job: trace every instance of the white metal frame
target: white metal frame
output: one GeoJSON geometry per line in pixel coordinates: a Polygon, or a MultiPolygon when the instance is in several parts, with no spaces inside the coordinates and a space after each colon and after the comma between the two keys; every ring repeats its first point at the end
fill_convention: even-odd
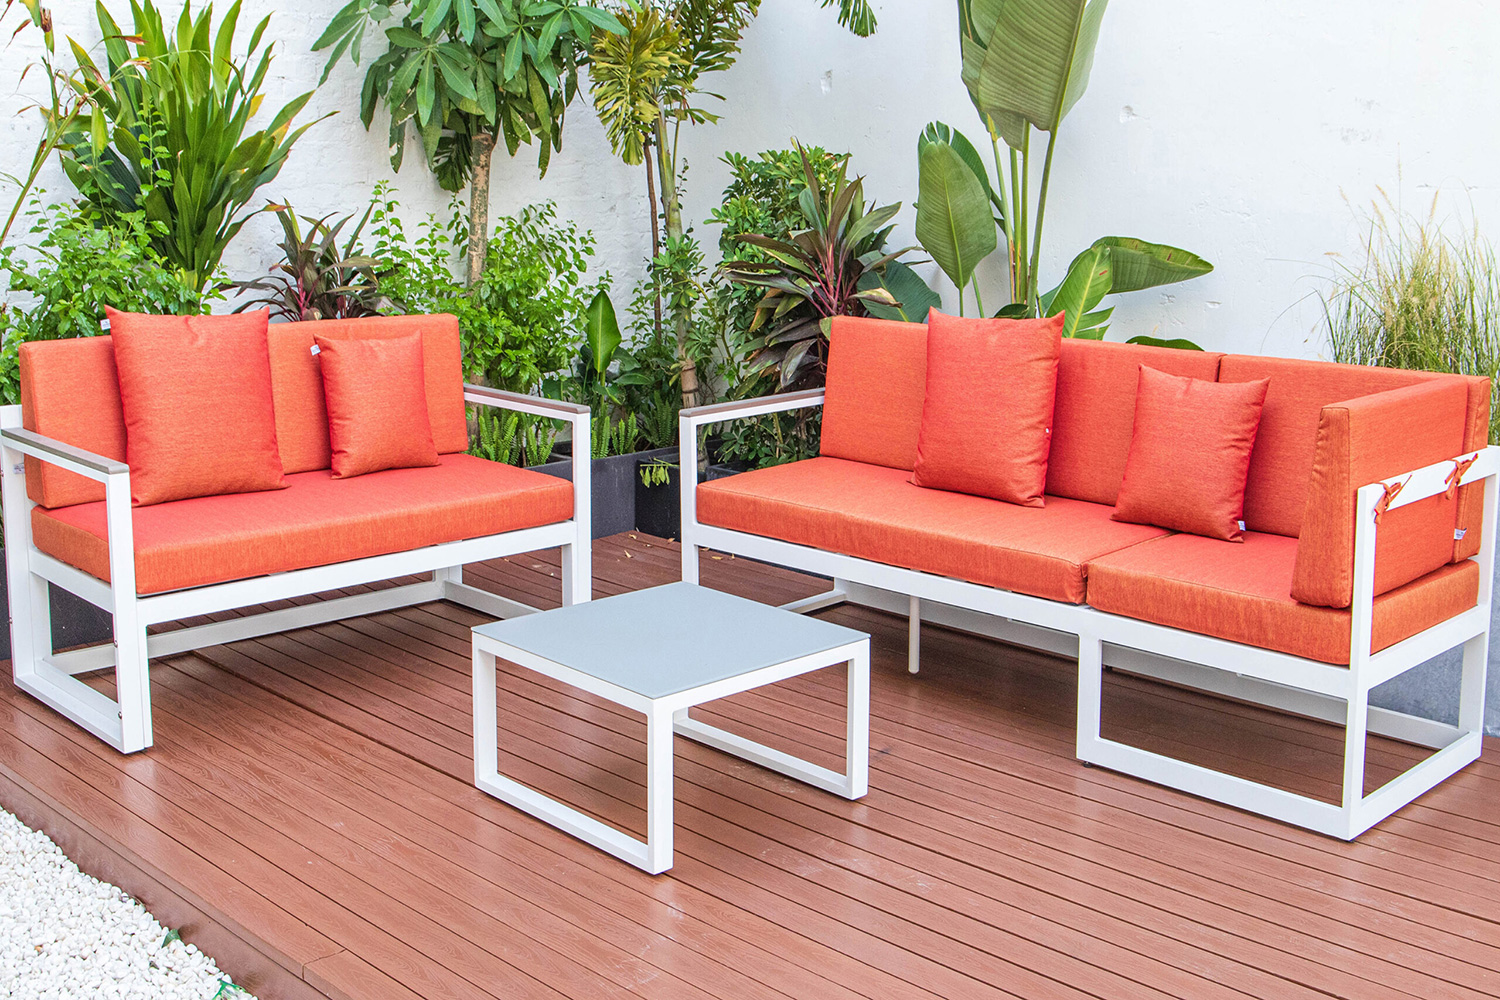
{"type": "Polygon", "coordinates": [[[589,600],[591,589],[589,408],[477,386],[465,386],[465,399],[470,403],[570,421],[575,442],[573,518],[569,521],[346,562],[146,596],[136,593],[129,468],[124,464],[21,428],[21,407],[0,407],[0,491],[3,495],[6,568],[10,607],[13,671],[16,685],[125,754],[141,750],[153,744],[148,660],[194,649],[437,600],[448,600],[500,618],[537,610],[464,583],[462,568],[467,563],[551,547],[562,549],[562,598],[565,605],[589,600]],[[31,531],[31,508],[25,481],[25,455],[104,483],[111,582],[105,582],[35,549],[31,531]],[[60,653],[53,650],[48,588],[52,583],[113,614],[113,643],[60,653]],[[154,625],[416,574],[431,574],[431,580],[150,635],[146,631],[154,625]],[[77,675],[114,667],[118,699],[111,699],[83,682],[77,675]]]}
{"type": "Polygon", "coordinates": [[[579,670],[475,632],[473,638],[475,787],[601,850],[655,875],[668,870],[673,864],[674,734],[682,736],[851,800],[863,797],[868,791],[869,725],[869,639],[863,639],[659,698],[648,698],[579,670]],[[647,839],[633,837],[498,772],[496,659],[502,659],[643,714],[647,721],[647,839]],[[846,698],[846,764],[841,774],[690,717],[693,707],[807,673],[848,663],[846,698]]]}
{"type": "Polygon", "coordinates": [[[1392,478],[1403,485],[1387,504],[1390,510],[1448,491],[1453,470],[1472,457],[1457,485],[1485,484],[1476,606],[1382,651],[1371,652],[1377,508],[1387,492],[1386,483],[1372,483],[1358,490],[1350,665],[1334,665],[1062,603],[700,523],[696,511],[699,428],[729,420],[822,405],[822,390],[684,410],[681,416],[682,579],[697,583],[700,547],[789,566],[833,578],[830,591],[786,607],[807,612],[847,601],[909,615],[909,670],[918,671],[921,622],[926,620],[1079,659],[1077,758],[1349,841],[1477,758],[1481,750],[1496,539],[1497,478],[1500,474],[1500,448],[1489,447],[1392,478]],[[1345,761],[1340,802],[1331,804],[1106,739],[1100,735],[1103,668],[1107,666],[1345,726],[1345,761]],[[1369,705],[1372,688],[1450,649],[1463,647],[1461,692],[1457,726],[1369,705]],[[1436,753],[1367,796],[1363,788],[1366,737],[1371,732],[1435,749],[1436,753]]]}

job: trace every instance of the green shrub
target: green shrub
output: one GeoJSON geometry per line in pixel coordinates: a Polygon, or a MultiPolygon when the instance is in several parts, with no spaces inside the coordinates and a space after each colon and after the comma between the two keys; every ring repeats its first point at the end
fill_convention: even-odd
{"type": "Polygon", "coordinates": [[[29,244],[13,244],[0,248],[0,277],[6,290],[0,309],[0,397],[6,404],[18,401],[17,350],[23,342],[99,335],[105,304],[126,311],[171,314],[197,314],[205,311],[206,300],[153,250],[154,227],[141,212],[123,213],[112,227],[98,226],[72,206],[56,204],[44,205],[38,193],[27,212],[31,219],[29,244]]]}
{"type": "Polygon", "coordinates": [[[587,303],[610,283],[608,274],[589,281],[588,270],[596,249],[594,235],[558,218],[553,202],[529,206],[496,221],[487,249],[488,261],[480,283],[469,289],[453,272],[469,240],[463,209],[455,199],[447,223],[430,216],[410,237],[396,213],[397,200],[387,184],[376,188],[370,225],[376,241],[370,254],[382,262],[381,290],[406,311],[417,313],[449,312],[459,317],[467,375],[494,387],[517,392],[534,392],[547,379],[565,371],[573,359],[587,303]]]}
{"type": "MultiPolygon", "coordinates": [[[[1426,219],[1404,213],[1386,197],[1371,210],[1359,264],[1338,263],[1330,292],[1321,296],[1333,360],[1348,363],[1476,375],[1495,379],[1500,366],[1500,270],[1493,245],[1472,226],[1453,236],[1435,221],[1436,198],[1426,219]]],[[[1490,441],[1500,441],[1500,386],[1492,386],[1490,441]]]]}

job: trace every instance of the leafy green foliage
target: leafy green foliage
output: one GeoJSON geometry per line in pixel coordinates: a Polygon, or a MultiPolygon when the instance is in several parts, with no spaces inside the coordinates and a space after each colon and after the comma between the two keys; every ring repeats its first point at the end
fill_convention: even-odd
{"type": "Polygon", "coordinates": [[[551,456],[560,427],[559,421],[485,406],[476,406],[471,410],[474,429],[469,453],[494,462],[527,467],[545,464],[551,456]]]}
{"type": "Polygon", "coordinates": [[[555,205],[549,202],[526,207],[497,221],[487,247],[487,265],[479,284],[466,288],[452,270],[469,238],[461,206],[455,201],[448,223],[430,217],[409,237],[396,211],[397,203],[388,186],[376,190],[370,223],[376,241],[370,255],[383,263],[381,289],[406,310],[414,313],[450,312],[459,318],[468,375],[496,388],[529,393],[570,366],[588,302],[610,282],[607,274],[591,281],[587,272],[595,251],[594,235],[558,218],[555,205]]]}
{"type": "Polygon", "coordinates": [[[374,207],[369,207],[341,247],[338,243],[341,232],[354,216],[350,215],[330,224],[332,214],[321,219],[297,215],[290,206],[280,205],[274,210],[283,228],[283,261],[274,266],[270,275],[228,286],[239,291],[255,293],[234,311],[267,307],[274,319],[293,321],[352,318],[392,312],[398,308],[380,288],[381,261],[360,251],[359,239],[374,207]]]}
{"type": "Polygon", "coordinates": [[[838,315],[864,315],[866,301],[894,306],[900,303],[883,287],[860,287],[865,272],[877,271],[912,248],[888,252],[884,248],[900,203],[865,210],[862,178],[848,179],[846,158],[831,187],[823,186],[809,157],[801,157],[805,184],[797,199],[806,227],[783,240],[762,234],[741,235],[738,241],[763,251],[770,259],[765,262],[725,261],[720,270],[729,280],[763,290],[750,331],[767,330],[752,343],[752,363],[759,372],[777,371],[781,388],[801,384],[821,384],[826,365],[827,320],[838,315]]]}
{"type": "Polygon", "coordinates": [[[629,412],[616,417],[607,411],[591,415],[591,458],[603,458],[629,454],[635,451],[640,438],[636,415],[629,412]]]}
{"type": "Polygon", "coordinates": [[[1436,196],[1426,219],[1405,213],[1385,195],[1369,214],[1360,259],[1350,264],[1338,258],[1328,291],[1320,294],[1329,343],[1336,362],[1486,376],[1492,380],[1490,442],[1500,442],[1500,293],[1500,261],[1491,242],[1474,225],[1452,234],[1435,222],[1436,196]]]}
{"type": "Polygon", "coordinates": [[[346,53],[358,65],[368,28],[383,28],[386,50],[370,63],[363,83],[361,117],[368,129],[377,104],[384,102],[391,111],[390,144],[393,168],[399,169],[408,128],[419,135],[430,166],[446,189],[458,191],[471,177],[470,140],[478,134],[503,135],[509,154],[539,138],[539,169],[545,174],[552,152],[561,148],[565,110],[577,92],[579,66],[587,60],[587,46],[595,29],[619,34],[625,30],[613,13],[571,0],[352,0],[336,14],[312,48],[331,49],[323,79],[346,53]]]}
{"type": "Polygon", "coordinates": [[[142,211],[122,214],[114,227],[103,228],[71,206],[53,204],[43,207],[39,194],[28,208],[30,244],[0,247],[0,272],[7,288],[0,310],[0,399],[7,403],[18,402],[17,349],[25,341],[98,336],[106,304],[127,311],[166,314],[197,314],[205,311],[205,297],[157,255],[154,245],[155,228],[142,211]]]}
{"type": "MultiPolygon", "coordinates": [[[[752,157],[730,152],[723,157],[732,177],[708,223],[720,225],[719,250],[724,261],[769,262],[773,259],[763,251],[738,239],[745,234],[759,234],[785,240],[806,225],[800,197],[808,183],[798,149],[767,150],[752,157]]],[[[755,286],[716,280],[703,300],[692,346],[701,368],[712,375],[709,382],[723,399],[748,399],[777,391],[777,372],[757,372],[752,357],[756,338],[752,329],[762,292],[755,286]]],[[[758,468],[817,455],[820,422],[818,410],[810,410],[764,416],[719,426],[715,459],[758,468]]],[[[832,189],[843,174],[847,157],[809,146],[804,151],[821,188],[832,189]]],[[[867,310],[879,303],[865,302],[867,310]]]]}
{"type": "Polygon", "coordinates": [[[311,97],[311,91],[288,102],[259,130],[249,131],[264,96],[261,91],[271,64],[273,46],[261,44],[270,16],[255,26],[244,53],[235,52],[240,3],[235,0],[214,32],[211,5],[194,17],[187,2],[173,32],[150,0],[132,3],[133,31],[123,31],[101,2],[96,7],[107,59],[102,70],[76,41],[69,40],[79,68],[78,87],[91,106],[87,127],[76,118],[60,140],[64,169],[102,221],[116,226],[126,214],[142,212],[153,225],[150,233],[154,252],[181,271],[187,284],[202,290],[218,269],[224,250],[256,210],[246,210],[258,189],[276,177],[295,143],[312,122],[293,130],[290,125],[311,97]]]}

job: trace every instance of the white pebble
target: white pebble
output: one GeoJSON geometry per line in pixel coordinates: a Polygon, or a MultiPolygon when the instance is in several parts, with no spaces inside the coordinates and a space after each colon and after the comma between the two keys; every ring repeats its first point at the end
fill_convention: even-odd
{"type": "Polygon", "coordinates": [[[29,829],[10,813],[0,809],[0,1000],[72,1000],[96,997],[109,1000],[255,1000],[247,993],[221,987],[228,979],[210,959],[193,946],[176,939],[164,943],[169,932],[138,902],[117,888],[82,873],[47,836],[29,829]]]}

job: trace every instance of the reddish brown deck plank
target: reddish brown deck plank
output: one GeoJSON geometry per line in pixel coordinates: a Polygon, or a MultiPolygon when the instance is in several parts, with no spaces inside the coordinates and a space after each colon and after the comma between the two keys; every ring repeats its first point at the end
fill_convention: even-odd
{"type": "MultiPolygon", "coordinates": [[[[652,879],[472,789],[467,628],[481,618],[468,610],[438,603],[175,657],[154,667],[157,746],[124,759],[5,684],[0,684],[0,802],[58,837],[86,867],[153,902],[265,998],[552,996],[856,1000],[891,997],[1424,998],[1475,999],[1500,994],[1500,752],[1488,745],[1484,760],[1350,845],[1102,771],[1082,769],[1071,756],[1074,677],[1064,661],[937,628],[926,630],[922,676],[904,673],[905,621],[863,608],[836,608],[823,615],[874,635],[871,796],[852,804],[680,740],[677,866],[652,879]]],[[[630,713],[515,670],[500,676],[503,768],[572,804],[630,829],[643,826],[643,725],[630,713]]],[[[1335,728],[1120,675],[1109,677],[1107,720],[1131,740],[1304,792],[1327,795],[1337,779],[1342,738],[1335,728]]],[[[842,752],[842,681],[836,669],[735,698],[705,710],[710,717],[775,745],[836,765],[842,752]]],[[[674,580],[677,547],[632,533],[596,548],[596,595],[674,580]]],[[[821,590],[825,583],[752,561],[707,555],[702,568],[708,584],[776,604],[821,590]]],[[[541,607],[558,602],[556,553],[535,553],[468,568],[469,581],[541,607]]],[[[1420,757],[1415,747],[1372,739],[1368,782],[1376,784],[1420,757]]]]}

